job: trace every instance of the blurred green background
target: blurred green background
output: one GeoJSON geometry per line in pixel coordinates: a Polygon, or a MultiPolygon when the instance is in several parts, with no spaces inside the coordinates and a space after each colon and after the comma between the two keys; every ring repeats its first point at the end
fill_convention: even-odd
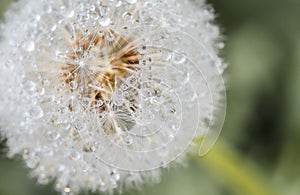
{"type": "MultiPolygon", "coordinates": [[[[226,73],[228,101],[228,108],[226,121],[221,135],[216,145],[210,153],[203,158],[190,156],[189,167],[175,169],[165,173],[162,179],[162,183],[143,187],[141,191],[135,190],[130,191],[124,194],[161,195],[256,195],[300,195],[300,157],[299,153],[300,145],[300,0],[208,0],[211,5],[215,8],[217,16],[217,22],[221,27],[227,45],[221,54],[230,65],[226,73]]],[[[12,160],[5,158],[5,142],[0,147],[0,195],[50,195],[57,194],[51,185],[47,186],[36,185],[34,179],[29,179],[29,173],[22,165],[22,161],[16,159],[12,160]]],[[[0,10],[1,16],[12,0],[0,0],[0,10]]]]}

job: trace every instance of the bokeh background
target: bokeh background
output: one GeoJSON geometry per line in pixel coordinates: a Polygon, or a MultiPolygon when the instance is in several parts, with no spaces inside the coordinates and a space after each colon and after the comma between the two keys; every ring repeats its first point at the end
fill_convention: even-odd
{"type": "MultiPolygon", "coordinates": [[[[203,158],[191,156],[187,167],[178,168],[165,173],[160,184],[146,185],[139,190],[134,190],[124,193],[135,195],[237,195],[300,195],[300,63],[300,0],[209,0],[210,4],[215,8],[217,17],[216,21],[221,27],[226,44],[222,55],[230,65],[226,73],[228,101],[227,116],[223,130],[217,143],[211,152],[203,158]]],[[[7,159],[5,155],[5,141],[0,145],[0,195],[57,195],[52,186],[40,186],[35,184],[35,180],[29,178],[29,171],[23,167],[21,159],[7,159]]],[[[0,0],[0,14],[3,19],[3,13],[13,0],[0,0]]]]}

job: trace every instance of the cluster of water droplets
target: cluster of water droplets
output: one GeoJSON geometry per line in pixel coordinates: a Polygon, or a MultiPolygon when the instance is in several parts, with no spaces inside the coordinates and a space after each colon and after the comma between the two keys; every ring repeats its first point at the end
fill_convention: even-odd
{"type": "MultiPolygon", "coordinates": [[[[225,67],[218,55],[218,29],[210,23],[213,18],[212,12],[207,10],[203,2],[166,0],[105,0],[101,1],[83,0],[43,0],[38,2],[21,0],[13,6],[6,16],[7,20],[1,27],[3,40],[1,44],[0,88],[1,92],[0,119],[1,132],[8,138],[9,156],[21,154],[29,168],[33,169],[32,174],[40,184],[47,184],[55,180],[55,189],[65,194],[75,194],[82,190],[113,192],[128,187],[134,187],[146,181],[159,182],[160,168],[166,168],[169,163],[178,159],[188,148],[195,137],[208,135],[210,125],[216,118],[216,112],[222,109],[224,88],[221,76],[225,67]],[[107,98],[95,98],[85,94],[92,83],[93,76],[86,79],[86,75],[100,73],[98,69],[89,68],[87,63],[92,59],[105,64],[114,56],[96,57],[97,50],[85,53],[85,45],[77,48],[76,41],[91,37],[95,34],[108,42],[102,47],[110,47],[119,42],[118,36],[123,37],[127,43],[133,46],[139,57],[138,63],[123,80],[119,82],[107,98]],[[74,64],[86,74],[64,72],[63,67],[67,64],[74,64]],[[79,57],[71,57],[79,53],[84,53],[79,57]],[[68,77],[74,78],[66,83],[68,77]]],[[[208,140],[213,144],[219,130],[208,140]]],[[[108,64],[100,69],[107,69],[112,64],[108,64]]],[[[102,90],[101,85],[96,85],[97,90],[102,90]]],[[[96,47],[90,41],[88,47],[96,47]]]]}

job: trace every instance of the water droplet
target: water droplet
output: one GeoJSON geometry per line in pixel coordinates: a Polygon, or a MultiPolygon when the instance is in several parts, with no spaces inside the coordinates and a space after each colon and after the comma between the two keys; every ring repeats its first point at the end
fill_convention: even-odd
{"type": "Polygon", "coordinates": [[[95,5],[91,5],[90,8],[90,9],[92,12],[96,10],[96,9],[95,5]]]}
{"type": "Polygon", "coordinates": [[[126,90],[130,87],[125,83],[124,82],[121,86],[121,89],[125,91],[126,90]]]}
{"type": "Polygon", "coordinates": [[[100,182],[100,188],[99,186],[100,191],[106,191],[108,188],[109,187],[107,183],[103,181],[100,182]]]}
{"type": "Polygon", "coordinates": [[[124,91],[126,92],[123,92],[123,96],[126,98],[130,96],[129,92],[128,91],[124,91]]]}
{"type": "Polygon", "coordinates": [[[56,24],[52,26],[51,31],[55,31],[57,29],[57,25],[56,24]]]}
{"type": "Polygon", "coordinates": [[[32,41],[27,41],[23,43],[22,46],[24,49],[25,50],[29,52],[31,52],[35,50],[35,43],[32,41]]]}
{"type": "Polygon", "coordinates": [[[110,41],[110,42],[115,40],[115,36],[111,33],[110,32],[107,36],[107,40],[110,41]]]}
{"type": "Polygon", "coordinates": [[[63,123],[65,124],[61,124],[61,127],[65,130],[69,130],[71,127],[72,126],[68,123],[63,123]]]}
{"type": "Polygon", "coordinates": [[[70,155],[71,158],[76,161],[77,160],[79,160],[81,156],[80,157],[80,153],[76,151],[72,151],[70,155]]]}
{"type": "Polygon", "coordinates": [[[127,145],[132,145],[133,143],[133,139],[131,135],[125,135],[123,138],[124,143],[127,145]]]}
{"type": "Polygon", "coordinates": [[[64,190],[65,193],[70,193],[71,191],[72,190],[68,187],[64,188],[64,190]]]}
{"type": "Polygon", "coordinates": [[[39,157],[35,156],[33,156],[29,157],[30,158],[26,161],[26,165],[30,168],[35,168],[38,164],[40,160],[39,157]]]}
{"type": "Polygon", "coordinates": [[[42,78],[40,81],[42,85],[47,86],[51,83],[50,82],[48,78],[42,78]]]}
{"type": "Polygon", "coordinates": [[[36,19],[37,22],[40,21],[41,17],[40,15],[36,15],[35,19],[36,19]]]}
{"type": "Polygon", "coordinates": [[[108,17],[101,17],[99,20],[99,24],[102,26],[107,27],[105,26],[109,26],[109,25],[111,21],[112,20],[108,17]]]}
{"type": "Polygon", "coordinates": [[[147,50],[147,46],[145,45],[140,45],[137,49],[137,51],[141,54],[146,54],[147,50]]]}
{"type": "Polygon", "coordinates": [[[150,103],[156,105],[160,104],[159,99],[159,98],[155,96],[150,98],[150,103]]]}
{"type": "Polygon", "coordinates": [[[99,6],[99,14],[101,17],[108,16],[110,11],[110,9],[107,5],[103,5],[103,4],[99,6]]]}
{"type": "Polygon", "coordinates": [[[186,61],[186,57],[182,54],[174,53],[173,56],[173,60],[175,64],[182,64],[186,61]]]}
{"type": "Polygon", "coordinates": [[[75,13],[74,10],[69,10],[71,11],[67,11],[65,15],[67,18],[72,18],[73,17],[75,13]]]}
{"type": "Polygon", "coordinates": [[[118,1],[116,4],[116,7],[120,7],[122,5],[122,1],[118,1]]]}
{"type": "Polygon", "coordinates": [[[162,54],[162,56],[163,60],[167,62],[171,60],[172,56],[172,54],[171,53],[167,51],[163,51],[162,54]]]}
{"type": "Polygon", "coordinates": [[[131,13],[129,12],[125,12],[122,16],[125,21],[130,22],[131,21],[133,17],[131,13]]]}
{"type": "Polygon", "coordinates": [[[38,183],[44,185],[48,184],[49,180],[49,177],[43,173],[39,176],[38,181],[38,183]]]}
{"type": "Polygon", "coordinates": [[[81,132],[85,131],[87,127],[87,125],[85,121],[83,120],[78,120],[77,125],[76,123],[76,128],[81,132]]]}
{"type": "Polygon", "coordinates": [[[58,51],[56,51],[56,57],[59,59],[64,59],[65,57],[65,56],[62,52],[58,51]]]}
{"type": "Polygon", "coordinates": [[[53,130],[49,130],[47,133],[47,138],[51,141],[55,141],[59,139],[60,138],[60,134],[57,132],[53,130]]]}
{"type": "Polygon", "coordinates": [[[44,114],[42,108],[39,106],[33,106],[29,111],[30,116],[34,119],[38,119],[42,118],[44,114]]]}
{"type": "Polygon", "coordinates": [[[38,90],[39,94],[40,95],[44,95],[45,93],[45,88],[39,88],[39,92],[38,90]]]}
{"type": "Polygon", "coordinates": [[[51,13],[53,10],[53,6],[52,8],[49,4],[46,9],[47,13],[51,13]]]}
{"type": "Polygon", "coordinates": [[[126,2],[128,2],[130,4],[134,4],[138,1],[136,0],[126,0],[126,2]]]}
{"type": "Polygon", "coordinates": [[[149,111],[142,111],[140,110],[135,113],[137,114],[135,120],[136,118],[136,122],[140,125],[145,125],[150,124],[153,119],[154,119],[154,115],[149,111]]]}
{"type": "Polygon", "coordinates": [[[161,168],[167,168],[168,167],[168,163],[166,161],[162,161],[161,164],[161,168]]]}
{"type": "Polygon", "coordinates": [[[114,171],[111,171],[110,176],[111,176],[111,180],[115,182],[119,181],[120,179],[120,175],[116,170],[112,170],[114,171]]]}
{"type": "Polygon", "coordinates": [[[56,166],[56,170],[59,172],[61,172],[65,171],[66,168],[65,165],[61,164],[59,164],[56,166]]]}
{"type": "Polygon", "coordinates": [[[102,31],[98,31],[97,34],[99,37],[102,37],[106,34],[102,31]]]}
{"type": "Polygon", "coordinates": [[[71,81],[69,84],[69,85],[72,91],[73,90],[74,90],[78,88],[78,83],[75,81],[71,81]]]}
{"type": "Polygon", "coordinates": [[[126,83],[130,86],[134,86],[137,82],[137,78],[133,76],[132,76],[128,78],[126,83]]]}
{"type": "Polygon", "coordinates": [[[162,157],[167,157],[169,153],[169,151],[167,147],[165,146],[163,146],[158,152],[158,154],[162,157]]]}
{"type": "Polygon", "coordinates": [[[219,49],[223,49],[225,46],[225,44],[223,43],[219,43],[218,46],[219,49]]]}

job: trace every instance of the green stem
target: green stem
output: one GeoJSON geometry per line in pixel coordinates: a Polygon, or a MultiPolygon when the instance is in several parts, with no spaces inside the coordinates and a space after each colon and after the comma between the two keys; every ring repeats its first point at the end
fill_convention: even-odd
{"type": "MultiPolygon", "coordinates": [[[[257,167],[252,163],[248,162],[236,151],[231,148],[226,144],[219,141],[214,147],[207,155],[202,158],[198,158],[198,162],[212,170],[217,174],[218,178],[222,179],[227,185],[239,194],[248,195],[273,195],[280,194],[272,185],[261,173],[257,167]]],[[[196,142],[199,143],[199,141],[196,142]]]]}

